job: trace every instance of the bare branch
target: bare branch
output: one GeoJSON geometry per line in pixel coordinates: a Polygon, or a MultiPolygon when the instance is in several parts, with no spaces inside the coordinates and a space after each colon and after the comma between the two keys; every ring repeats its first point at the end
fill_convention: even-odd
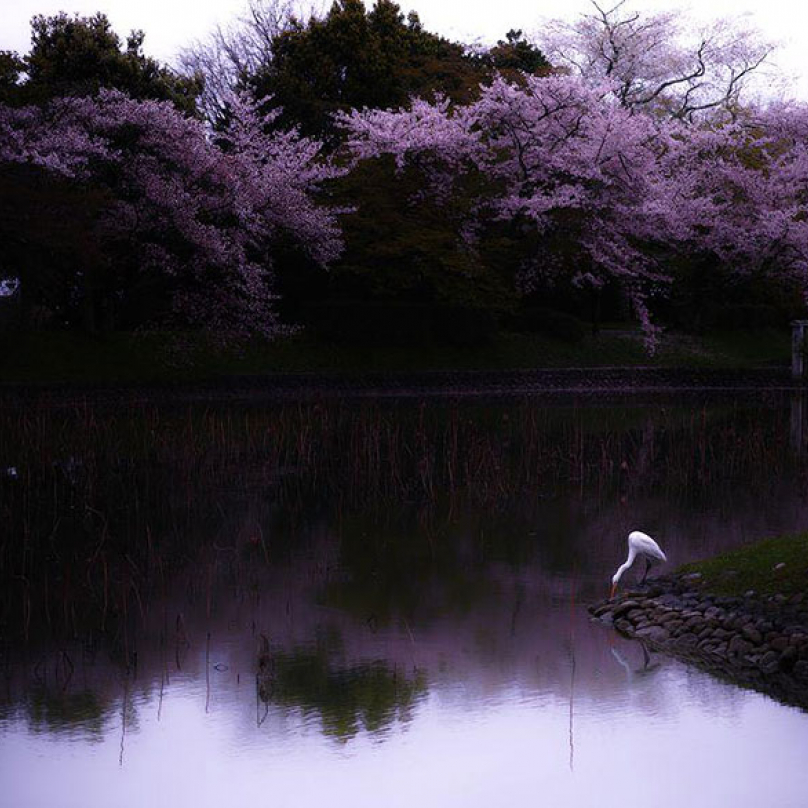
{"type": "Polygon", "coordinates": [[[765,41],[756,30],[736,20],[717,20],[701,32],[691,32],[682,14],[675,12],[648,14],[628,10],[625,0],[609,7],[590,0],[595,12],[583,15],[571,25],[558,20],[548,21],[537,42],[556,67],[565,67],[594,85],[608,81],[621,104],[631,109],[643,107],[686,120],[717,109],[734,115],[742,95],[763,69],[774,48],[773,43],[765,41]]]}
{"type": "Polygon", "coordinates": [[[181,52],[179,58],[179,69],[183,74],[201,77],[204,81],[204,88],[198,102],[204,115],[211,122],[218,120],[226,109],[227,100],[243,79],[271,62],[274,39],[292,25],[293,20],[304,21],[319,14],[315,3],[306,9],[296,0],[249,0],[245,12],[229,26],[215,28],[206,39],[194,42],[181,52]]]}

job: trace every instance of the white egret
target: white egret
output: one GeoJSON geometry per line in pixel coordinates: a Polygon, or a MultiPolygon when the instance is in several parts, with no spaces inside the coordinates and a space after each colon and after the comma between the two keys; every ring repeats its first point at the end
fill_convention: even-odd
{"type": "Polygon", "coordinates": [[[622,576],[633,564],[637,556],[644,556],[646,563],[646,568],[640,583],[645,582],[649,569],[654,561],[667,561],[666,556],[654,539],[640,531],[631,531],[628,536],[628,555],[626,560],[617,570],[612,579],[610,598],[614,596],[618,583],[622,576]]]}

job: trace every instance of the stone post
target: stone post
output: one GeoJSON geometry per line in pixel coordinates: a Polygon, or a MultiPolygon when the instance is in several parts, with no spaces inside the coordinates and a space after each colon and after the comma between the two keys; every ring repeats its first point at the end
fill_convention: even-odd
{"type": "Polygon", "coordinates": [[[805,357],[805,330],[808,325],[808,320],[796,320],[791,322],[792,328],[792,377],[795,379],[804,379],[805,357]]]}
{"type": "Polygon", "coordinates": [[[796,453],[801,454],[803,450],[804,444],[805,402],[804,391],[800,389],[792,391],[791,395],[790,410],[790,431],[791,447],[796,453]]]}

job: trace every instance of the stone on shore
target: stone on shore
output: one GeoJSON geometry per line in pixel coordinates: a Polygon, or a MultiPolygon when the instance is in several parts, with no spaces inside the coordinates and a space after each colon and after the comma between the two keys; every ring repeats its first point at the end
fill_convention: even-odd
{"type": "Polygon", "coordinates": [[[637,630],[635,636],[641,639],[649,640],[654,643],[664,643],[669,639],[670,635],[668,631],[663,626],[657,625],[651,625],[637,630]]]}
{"type": "Polygon", "coordinates": [[[667,576],[652,580],[645,587],[626,592],[620,597],[591,607],[590,611],[597,620],[613,627],[626,636],[640,640],[656,650],[678,655],[709,670],[770,693],[783,700],[808,708],[808,611],[803,593],[787,598],[781,595],[759,596],[750,590],[742,597],[716,596],[702,590],[701,575],[692,574],[685,576],[667,576]]]}

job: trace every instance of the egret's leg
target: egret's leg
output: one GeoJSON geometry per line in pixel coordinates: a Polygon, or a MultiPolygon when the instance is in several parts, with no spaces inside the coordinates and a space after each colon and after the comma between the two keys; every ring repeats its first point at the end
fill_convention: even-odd
{"type": "Polygon", "coordinates": [[[645,642],[640,639],[640,643],[643,655],[644,662],[643,665],[643,670],[647,669],[650,661],[650,655],[645,642]]]}
{"type": "Polygon", "coordinates": [[[646,564],[645,571],[642,578],[640,583],[643,584],[646,582],[646,579],[649,571],[651,567],[651,563],[649,559],[646,559],[645,562],[646,564]]]}

